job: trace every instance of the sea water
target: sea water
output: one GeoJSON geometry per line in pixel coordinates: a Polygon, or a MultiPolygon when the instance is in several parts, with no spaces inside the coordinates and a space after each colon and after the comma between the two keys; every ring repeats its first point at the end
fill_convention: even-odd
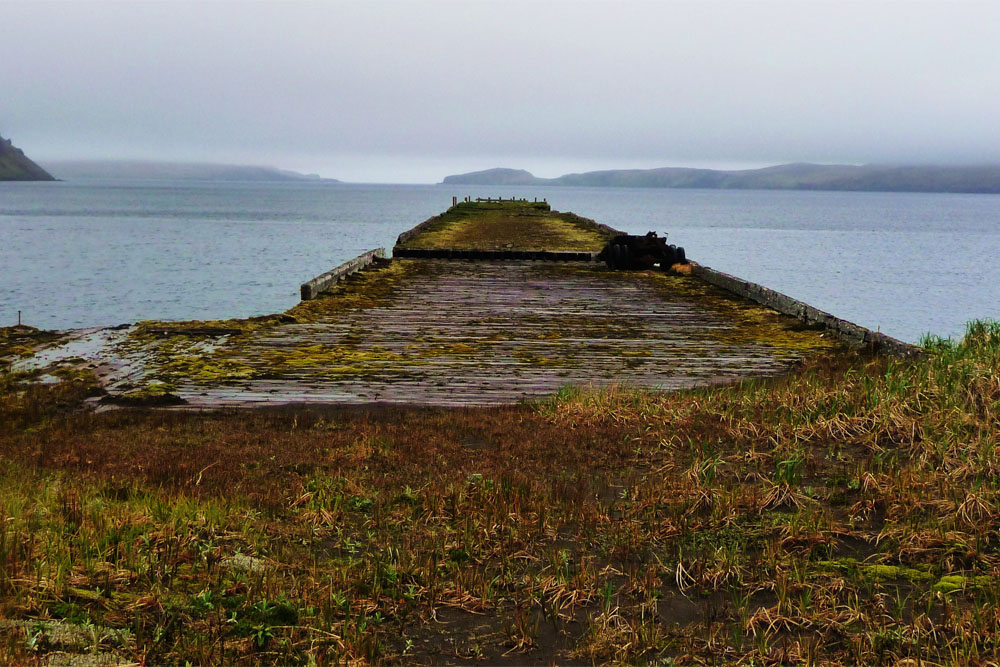
{"type": "Polygon", "coordinates": [[[670,242],[684,246],[691,259],[793,296],[836,315],[911,342],[923,335],[959,336],[970,318],[1000,318],[1000,196],[988,195],[546,187],[124,181],[0,183],[0,325],[16,324],[18,309],[27,325],[58,329],[111,325],[145,319],[216,319],[282,312],[297,302],[299,284],[373,247],[391,248],[398,234],[451,205],[451,196],[545,198],[556,210],[571,211],[632,233],[668,232],[670,242]]]}

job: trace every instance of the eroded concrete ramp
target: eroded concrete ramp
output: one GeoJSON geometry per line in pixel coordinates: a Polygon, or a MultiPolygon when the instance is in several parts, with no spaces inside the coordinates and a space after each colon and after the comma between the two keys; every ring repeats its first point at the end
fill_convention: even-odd
{"type": "Polygon", "coordinates": [[[300,304],[282,316],[257,320],[204,323],[143,323],[132,332],[121,352],[143,357],[144,381],[117,388],[121,393],[170,392],[197,408],[290,403],[404,403],[448,406],[499,404],[552,395],[565,385],[596,386],[627,384],[668,389],[704,385],[784,372],[803,357],[838,349],[841,343],[815,330],[804,330],[796,320],[731,296],[695,278],[651,272],[614,272],[594,263],[472,262],[401,259],[360,272],[318,299],[300,304]]]}

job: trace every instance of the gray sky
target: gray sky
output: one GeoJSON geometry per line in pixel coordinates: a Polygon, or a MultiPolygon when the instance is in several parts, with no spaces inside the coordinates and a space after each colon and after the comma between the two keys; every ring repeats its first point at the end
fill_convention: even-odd
{"type": "Polygon", "coordinates": [[[0,131],[37,160],[72,158],[137,158],[269,164],[353,181],[434,182],[448,174],[496,166],[522,167],[542,176],[602,168],[673,166],[745,167],[793,161],[835,162],[1000,163],[1000,2],[633,2],[488,1],[394,2],[0,2],[0,131]]]}

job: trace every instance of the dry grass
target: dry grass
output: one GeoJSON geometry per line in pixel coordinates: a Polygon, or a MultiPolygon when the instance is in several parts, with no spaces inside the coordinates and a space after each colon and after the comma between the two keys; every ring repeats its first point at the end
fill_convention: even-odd
{"type": "Polygon", "coordinates": [[[929,339],[925,358],[904,363],[882,359],[827,359],[786,378],[668,395],[622,389],[590,394],[569,389],[543,405],[481,410],[343,409],[197,414],[134,411],[105,414],[64,411],[89,390],[85,377],[26,393],[16,378],[5,378],[0,398],[0,608],[0,659],[18,664],[63,651],[158,663],[217,664],[535,662],[615,662],[789,664],[991,664],[998,659],[1000,463],[1000,324],[976,323],[962,344],[929,339]]]}

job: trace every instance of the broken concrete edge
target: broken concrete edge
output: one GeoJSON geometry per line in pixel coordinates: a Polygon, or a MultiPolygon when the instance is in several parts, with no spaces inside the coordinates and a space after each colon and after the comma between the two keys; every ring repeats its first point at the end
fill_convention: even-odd
{"type": "Polygon", "coordinates": [[[909,357],[921,354],[923,350],[918,346],[907,343],[840,318],[793,298],[766,287],[692,262],[692,275],[729,292],[798,319],[808,325],[818,326],[829,331],[852,346],[869,348],[879,353],[900,357],[909,357]]]}
{"type": "Polygon", "coordinates": [[[371,264],[377,259],[384,259],[386,255],[385,248],[378,248],[366,252],[351,260],[340,265],[334,269],[323,274],[301,285],[300,290],[301,300],[311,300],[343,278],[357,272],[371,264]]]}
{"type": "Polygon", "coordinates": [[[421,249],[403,248],[395,246],[392,253],[393,258],[445,259],[466,260],[482,260],[497,261],[520,260],[557,261],[571,261],[594,262],[599,253],[587,251],[514,250],[480,250],[443,248],[421,249]]]}

